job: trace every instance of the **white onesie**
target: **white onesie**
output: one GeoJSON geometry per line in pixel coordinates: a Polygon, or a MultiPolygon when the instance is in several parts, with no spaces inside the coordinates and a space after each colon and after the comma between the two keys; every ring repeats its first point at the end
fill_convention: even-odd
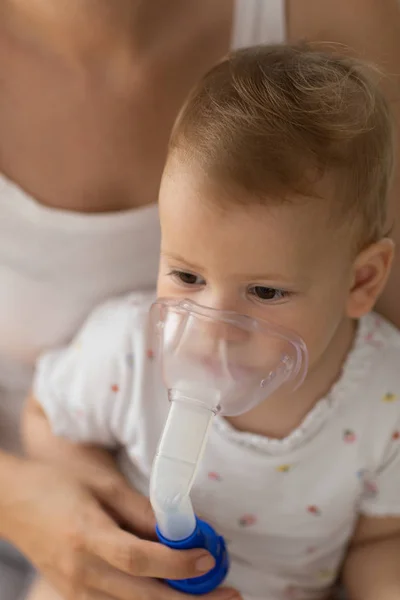
{"type": "MultiPolygon", "coordinates": [[[[353,348],[346,361],[341,378],[326,397],[320,400],[296,430],[281,441],[236,431],[222,418],[216,418],[192,494],[196,510],[226,538],[232,562],[228,583],[240,591],[246,600],[308,600],[324,598],[330,586],[335,581],[358,515],[400,515],[400,333],[380,317],[371,314],[360,320],[353,348]]],[[[148,348],[146,320],[152,297],[135,294],[108,302],[95,311],[70,346],[45,354],[38,363],[34,391],[49,418],[54,433],[79,442],[87,442],[120,449],[120,467],[134,487],[147,494],[152,463],[168,410],[167,394],[160,379],[157,364],[148,348]]]]}

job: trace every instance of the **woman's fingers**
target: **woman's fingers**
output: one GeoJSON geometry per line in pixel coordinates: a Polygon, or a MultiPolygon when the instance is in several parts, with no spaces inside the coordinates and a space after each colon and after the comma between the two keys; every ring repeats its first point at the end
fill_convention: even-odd
{"type": "Polygon", "coordinates": [[[87,551],[99,557],[105,562],[126,574],[141,577],[152,577],[162,579],[183,579],[198,576],[207,572],[214,567],[215,561],[205,550],[198,550],[180,551],[172,550],[156,542],[146,541],[126,532],[113,527],[92,534],[87,551]]]}
{"type": "Polygon", "coordinates": [[[130,487],[122,477],[116,478],[114,476],[114,481],[108,487],[104,486],[99,495],[101,500],[117,516],[118,520],[128,526],[134,532],[140,536],[151,539],[155,537],[155,529],[156,523],[154,515],[149,499],[130,487]]]}
{"type": "MultiPolygon", "coordinates": [[[[104,598],[115,600],[192,600],[192,596],[182,594],[163,583],[154,579],[131,577],[125,574],[110,571],[106,577],[104,567],[101,568],[101,579],[97,578],[95,591],[92,599],[92,593],[88,591],[88,599],[93,600],[103,600],[103,596],[94,595],[99,593],[104,594],[104,598]]],[[[232,590],[226,589],[220,589],[211,594],[204,596],[205,600],[240,600],[240,596],[232,590]]]]}
{"type": "MultiPolygon", "coordinates": [[[[73,479],[49,467],[29,464],[20,489],[21,499],[17,506],[14,529],[18,530],[14,540],[35,563],[63,599],[74,600],[163,600],[182,600],[182,595],[152,578],[165,579],[180,579],[194,577],[206,572],[214,566],[214,559],[203,550],[178,551],[167,548],[158,543],[141,539],[121,529],[104,510],[97,496],[90,495],[89,490],[73,479]]],[[[208,597],[215,600],[226,600],[227,592],[221,590],[208,597]]],[[[138,494],[136,506],[142,505],[138,494]]],[[[135,512],[131,520],[136,521],[135,512]]]]}

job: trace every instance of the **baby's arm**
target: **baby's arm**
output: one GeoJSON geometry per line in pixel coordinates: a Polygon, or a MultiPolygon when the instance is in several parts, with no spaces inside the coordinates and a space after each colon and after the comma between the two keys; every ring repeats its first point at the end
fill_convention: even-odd
{"type": "Polygon", "coordinates": [[[86,461],[86,457],[93,456],[100,462],[104,462],[108,466],[114,463],[111,452],[99,447],[83,444],[72,443],[65,439],[54,435],[51,429],[49,421],[42,407],[35,397],[31,394],[28,399],[25,406],[22,422],[22,434],[26,451],[28,455],[42,462],[53,463],[63,467],[67,467],[71,466],[74,470],[81,468],[85,470],[86,463],[90,471],[91,461],[86,461]]]}
{"type": "Polygon", "coordinates": [[[399,600],[400,596],[400,517],[378,517],[362,516],[359,522],[344,565],[343,574],[344,583],[348,593],[350,600],[399,600]]]}
{"type": "Polygon", "coordinates": [[[117,469],[112,452],[120,443],[121,428],[131,404],[130,398],[132,370],[127,364],[126,355],[132,351],[132,337],[138,329],[138,336],[147,310],[146,305],[135,305],[128,297],[111,301],[95,310],[70,345],[45,354],[39,360],[34,380],[33,391],[26,404],[23,419],[23,438],[28,454],[42,462],[51,463],[71,473],[93,491],[102,504],[112,508],[127,525],[133,523],[143,533],[149,535],[149,510],[140,511],[144,526],[134,510],[133,491],[127,495],[128,485],[117,469]]]}

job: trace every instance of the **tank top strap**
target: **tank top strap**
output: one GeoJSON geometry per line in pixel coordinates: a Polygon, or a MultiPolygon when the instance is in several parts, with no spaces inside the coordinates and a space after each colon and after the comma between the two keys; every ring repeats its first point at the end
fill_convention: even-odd
{"type": "Polygon", "coordinates": [[[285,41],[286,37],[286,21],[285,0],[235,0],[234,18],[231,45],[232,50],[245,47],[267,43],[280,43],[285,41]]]}

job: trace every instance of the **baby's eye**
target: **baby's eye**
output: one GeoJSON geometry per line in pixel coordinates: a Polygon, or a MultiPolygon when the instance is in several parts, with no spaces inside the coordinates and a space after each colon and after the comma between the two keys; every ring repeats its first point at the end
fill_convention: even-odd
{"type": "Polygon", "coordinates": [[[264,301],[277,301],[281,300],[285,298],[289,295],[289,292],[282,290],[265,286],[260,286],[259,285],[251,287],[248,291],[249,294],[254,296],[258,299],[264,301]]]}
{"type": "Polygon", "coordinates": [[[174,270],[170,272],[171,276],[180,283],[189,286],[201,285],[205,283],[204,279],[192,273],[178,270],[174,270]]]}

